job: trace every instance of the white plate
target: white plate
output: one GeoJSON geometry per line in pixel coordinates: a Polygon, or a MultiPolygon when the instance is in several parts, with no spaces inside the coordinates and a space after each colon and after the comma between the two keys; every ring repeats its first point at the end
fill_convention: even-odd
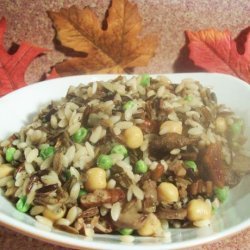
{"type": "MultiPolygon", "coordinates": [[[[135,242],[129,245],[129,249],[174,249],[188,247],[204,243],[230,235],[250,226],[250,195],[249,188],[250,176],[245,176],[239,185],[234,188],[231,192],[229,200],[220,208],[218,213],[214,216],[211,227],[199,229],[172,229],[172,242],[168,243],[159,238],[144,237],[136,237],[135,242]]],[[[69,86],[99,80],[107,80],[115,77],[115,75],[85,75],[55,79],[28,86],[7,95],[0,99],[0,140],[4,139],[13,132],[19,131],[22,126],[28,123],[34,113],[42,106],[48,103],[53,99],[57,99],[65,95],[69,86]]],[[[50,231],[47,229],[39,226],[30,216],[21,213],[16,210],[10,202],[0,195],[0,223],[14,230],[38,239],[68,247],[79,248],[116,249],[124,250],[128,248],[128,245],[120,242],[119,236],[105,235],[97,235],[93,240],[80,236],[72,235],[55,230],[50,231]]],[[[218,102],[224,103],[230,107],[242,117],[244,118],[247,125],[248,138],[250,138],[250,111],[249,107],[250,93],[250,87],[244,82],[231,76],[222,74],[198,73],[184,73],[180,74],[166,74],[174,82],[179,82],[184,78],[192,78],[201,82],[202,84],[213,88],[218,98],[218,102]]],[[[249,142],[247,147],[250,148],[249,142]]]]}

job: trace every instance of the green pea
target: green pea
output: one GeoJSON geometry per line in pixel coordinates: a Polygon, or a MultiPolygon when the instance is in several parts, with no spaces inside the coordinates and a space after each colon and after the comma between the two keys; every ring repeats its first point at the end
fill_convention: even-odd
{"type": "Polygon", "coordinates": [[[184,100],[190,102],[193,100],[193,97],[189,95],[188,95],[184,97],[184,100]]]}
{"type": "Polygon", "coordinates": [[[195,162],[193,161],[185,161],[184,163],[187,168],[191,168],[195,173],[197,170],[197,166],[195,162]]]}
{"type": "Polygon", "coordinates": [[[135,168],[135,172],[139,174],[143,174],[147,172],[148,171],[148,167],[144,161],[142,160],[140,160],[136,162],[135,168]]]}
{"type": "Polygon", "coordinates": [[[26,202],[27,198],[26,196],[22,196],[21,199],[20,197],[16,204],[16,207],[18,211],[25,213],[30,209],[30,204],[27,204],[26,202]]]}
{"type": "Polygon", "coordinates": [[[132,234],[134,230],[130,228],[125,228],[118,230],[120,234],[125,235],[131,235],[132,234]]]}
{"type": "Polygon", "coordinates": [[[133,108],[135,105],[135,103],[131,100],[127,102],[123,105],[123,110],[127,110],[133,108]]]}
{"type": "Polygon", "coordinates": [[[73,141],[77,143],[80,143],[87,137],[88,131],[86,128],[82,127],[78,130],[78,131],[73,134],[72,137],[73,141]]]}
{"type": "Polygon", "coordinates": [[[143,74],[141,77],[141,79],[140,84],[144,87],[146,87],[150,85],[150,78],[149,74],[143,74]]]}
{"type": "Polygon", "coordinates": [[[97,160],[97,166],[105,170],[110,169],[112,167],[113,163],[111,157],[108,155],[101,154],[101,156],[100,154],[97,160]]]}
{"type": "Polygon", "coordinates": [[[126,147],[121,144],[118,144],[114,146],[111,151],[112,154],[120,154],[124,156],[125,158],[128,154],[128,152],[126,148],[126,147]]]}
{"type": "Polygon", "coordinates": [[[78,197],[81,198],[79,197],[83,196],[87,194],[87,191],[84,189],[80,189],[78,197]]]}
{"type": "Polygon", "coordinates": [[[232,124],[231,124],[230,128],[231,134],[235,137],[239,136],[240,135],[242,130],[243,122],[242,120],[239,120],[237,121],[232,124]]]}
{"type": "Polygon", "coordinates": [[[54,156],[55,151],[56,151],[54,147],[52,146],[48,146],[46,147],[42,147],[40,150],[40,155],[42,158],[44,160],[52,156],[53,154],[54,156]]]}
{"type": "Polygon", "coordinates": [[[10,162],[13,161],[15,152],[16,152],[16,149],[13,147],[9,147],[6,151],[5,158],[6,156],[6,161],[10,162]]]}
{"type": "Polygon", "coordinates": [[[229,193],[229,187],[225,186],[227,187],[219,188],[215,188],[214,191],[216,196],[219,200],[221,202],[225,202],[227,200],[229,193]]]}

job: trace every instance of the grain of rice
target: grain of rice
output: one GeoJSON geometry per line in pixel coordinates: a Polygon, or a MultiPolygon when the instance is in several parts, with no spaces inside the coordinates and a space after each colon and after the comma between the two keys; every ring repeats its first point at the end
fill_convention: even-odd
{"type": "Polygon", "coordinates": [[[116,181],[114,179],[110,179],[107,184],[107,188],[110,189],[111,189],[115,188],[116,184],[116,181]]]}
{"type": "Polygon", "coordinates": [[[142,200],[144,199],[144,193],[138,186],[134,185],[132,185],[132,189],[133,193],[137,199],[142,200]]]}
{"type": "Polygon", "coordinates": [[[101,216],[103,216],[107,215],[107,214],[109,210],[107,208],[103,207],[102,208],[101,206],[100,211],[101,216]]]}
{"type": "Polygon", "coordinates": [[[142,176],[138,174],[135,174],[134,177],[134,182],[137,183],[140,181],[142,176]]]}
{"type": "Polygon", "coordinates": [[[111,217],[113,221],[117,221],[120,215],[121,210],[121,206],[120,202],[115,202],[117,203],[114,203],[111,209],[111,217]]]}
{"type": "Polygon", "coordinates": [[[66,218],[70,223],[70,225],[76,220],[78,213],[77,207],[75,206],[74,206],[70,208],[67,214],[66,218]]]}
{"type": "Polygon", "coordinates": [[[8,188],[12,187],[16,184],[15,183],[14,179],[12,179],[8,181],[6,185],[8,188]]]}
{"type": "Polygon", "coordinates": [[[176,149],[171,150],[170,153],[170,154],[174,155],[178,155],[179,154],[181,150],[176,148],[176,149]]]}
{"type": "Polygon", "coordinates": [[[215,198],[213,202],[211,204],[214,209],[218,209],[220,205],[220,200],[219,202],[218,198],[215,198]]]}
{"type": "Polygon", "coordinates": [[[157,93],[157,97],[160,98],[164,95],[165,91],[165,86],[160,86],[162,87],[158,88],[157,93]]]}
{"type": "Polygon", "coordinates": [[[40,168],[42,170],[48,169],[51,165],[53,161],[53,157],[50,157],[46,159],[41,163],[40,168]]]}
{"type": "Polygon", "coordinates": [[[121,130],[119,129],[120,128],[114,127],[113,131],[115,135],[120,135],[121,134],[121,130]]]}
{"type": "Polygon", "coordinates": [[[125,121],[121,121],[117,123],[116,123],[115,127],[121,129],[121,130],[126,129],[127,129],[133,126],[133,122],[125,121]]]}
{"type": "Polygon", "coordinates": [[[62,225],[69,226],[71,224],[70,221],[64,218],[62,218],[58,219],[55,223],[57,225],[62,225]]]}
{"type": "Polygon", "coordinates": [[[165,160],[161,160],[160,162],[164,167],[164,171],[165,173],[168,169],[168,165],[166,161],[165,160]]]}
{"type": "Polygon", "coordinates": [[[93,129],[92,133],[89,140],[90,140],[90,142],[94,143],[94,144],[100,140],[102,132],[102,128],[101,126],[97,126],[97,127],[93,129]]]}
{"type": "Polygon", "coordinates": [[[50,185],[59,183],[59,181],[58,177],[57,177],[50,175],[45,175],[41,177],[41,179],[46,185],[50,185]]]}
{"type": "Polygon", "coordinates": [[[36,218],[36,220],[40,223],[49,227],[50,229],[52,227],[53,223],[52,221],[47,218],[43,216],[38,215],[34,217],[36,218]]]}
{"type": "Polygon", "coordinates": [[[80,183],[78,182],[76,182],[71,189],[70,194],[70,198],[73,200],[77,200],[80,190],[80,183]]]}
{"type": "Polygon", "coordinates": [[[110,156],[112,160],[113,164],[116,164],[116,162],[123,160],[124,156],[121,154],[110,154],[110,156]]]}
{"type": "Polygon", "coordinates": [[[66,153],[65,156],[66,157],[68,162],[67,161],[68,165],[72,163],[73,160],[75,155],[76,149],[74,145],[73,145],[68,148],[66,153]]]}
{"type": "Polygon", "coordinates": [[[43,213],[43,212],[45,208],[44,206],[36,205],[38,206],[33,206],[30,211],[29,210],[30,215],[35,216],[43,213]]]}
{"type": "Polygon", "coordinates": [[[22,186],[27,175],[28,174],[24,171],[20,171],[22,172],[18,172],[16,175],[15,180],[16,178],[15,185],[15,186],[19,187],[22,186]]]}
{"type": "Polygon", "coordinates": [[[58,127],[58,123],[57,118],[55,115],[51,115],[50,122],[52,128],[55,129],[58,127]]]}
{"type": "Polygon", "coordinates": [[[146,151],[148,148],[149,140],[147,139],[146,138],[143,142],[143,143],[140,148],[142,152],[143,151],[146,151]]]}
{"type": "Polygon", "coordinates": [[[4,158],[0,155],[0,164],[3,164],[5,162],[4,158]]]}
{"type": "Polygon", "coordinates": [[[124,161],[118,161],[116,164],[122,168],[123,168],[123,169],[132,181],[133,179],[134,181],[134,175],[132,171],[132,166],[130,165],[124,161]]]}
{"type": "Polygon", "coordinates": [[[89,224],[87,224],[84,229],[85,233],[85,234],[88,238],[92,238],[94,235],[95,234],[93,229],[91,225],[89,224]]]}
{"type": "Polygon", "coordinates": [[[68,127],[68,132],[70,136],[71,136],[78,131],[81,126],[81,123],[79,122],[77,122],[72,125],[68,127]]]}
{"type": "Polygon", "coordinates": [[[0,187],[2,187],[6,186],[8,181],[12,180],[14,178],[11,176],[7,176],[0,179],[0,187]]]}
{"type": "Polygon", "coordinates": [[[85,145],[86,148],[89,156],[93,158],[95,157],[95,154],[93,146],[88,142],[86,142],[85,145]]]}
{"type": "Polygon", "coordinates": [[[34,183],[30,191],[28,192],[26,202],[28,204],[32,204],[32,203],[34,199],[36,194],[36,190],[42,187],[42,184],[34,183]]]}
{"type": "Polygon", "coordinates": [[[60,128],[64,128],[68,125],[68,121],[65,119],[60,120],[58,123],[58,125],[60,128]]]}
{"type": "Polygon", "coordinates": [[[26,172],[30,175],[35,171],[35,170],[32,164],[27,162],[24,163],[26,164],[24,164],[26,172]]]}
{"type": "Polygon", "coordinates": [[[201,127],[194,127],[196,128],[192,128],[188,130],[188,134],[191,135],[196,136],[200,136],[203,132],[203,128],[201,127]]]}
{"type": "Polygon", "coordinates": [[[6,147],[10,144],[9,140],[3,140],[2,142],[1,140],[0,146],[2,147],[6,147]]]}
{"type": "Polygon", "coordinates": [[[152,162],[151,163],[149,167],[151,171],[155,169],[158,164],[158,162],[154,161],[152,162]]]}
{"type": "Polygon", "coordinates": [[[71,176],[75,176],[78,181],[80,180],[80,175],[79,171],[75,168],[74,167],[70,167],[70,172],[71,176]]]}
{"type": "Polygon", "coordinates": [[[172,235],[170,231],[164,231],[162,235],[163,237],[163,241],[164,243],[168,243],[172,242],[172,235]]]}
{"type": "Polygon", "coordinates": [[[131,243],[135,241],[135,237],[131,235],[122,235],[121,237],[120,235],[120,240],[124,243],[131,243]]]}
{"type": "Polygon", "coordinates": [[[21,156],[22,154],[20,150],[16,150],[16,153],[15,151],[13,158],[14,156],[14,160],[18,160],[21,156]]]}
{"type": "Polygon", "coordinates": [[[131,185],[128,189],[127,194],[127,201],[131,201],[133,196],[132,186],[131,185]]]}
{"type": "Polygon", "coordinates": [[[6,197],[9,197],[14,195],[16,190],[17,189],[13,186],[8,188],[7,188],[4,194],[6,197]]]}
{"type": "Polygon", "coordinates": [[[179,121],[179,119],[176,113],[175,112],[171,112],[168,116],[168,119],[172,121],[179,121]]]}
{"type": "Polygon", "coordinates": [[[147,93],[147,97],[149,98],[154,96],[156,94],[154,90],[149,90],[147,93]]]}
{"type": "Polygon", "coordinates": [[[211,222],[210,220],[199,220],[201,221],[197,221],[193,222],[193,224],[194,226],[198,227],[202,228],[200,227],[205,227],[210,226],[211,222]]]}
{"type": "Polygon", "coordinates": [[[39,153],[38,149],[36,148],[32,150],[27,154],[26,159],[26,161],[29,163],[33,162],[37,157],[39,153]]]}

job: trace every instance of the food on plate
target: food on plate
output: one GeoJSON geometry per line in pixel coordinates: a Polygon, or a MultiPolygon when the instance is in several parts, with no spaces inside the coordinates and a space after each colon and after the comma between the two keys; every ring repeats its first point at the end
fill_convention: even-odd
{"type": "Polygon", "coordinates": [[[209,225],[212,217],[219,205],[227,200],[230,195],[229,189],[239,183],[242,175],[249,172],[249,157],[244,154],[243,146],[246,141],[244,134],[244,121],[223,104],[217,103],[216,94],[210,89],[202,86],[197,80],[185,79],[177,84],[162,76],[152,78],[148,75],[130,77],[120,76],[112,80],[95,82],[75,87],[71,86],[63,99],[53,101],[39,112],[34,118],[32,122],[0,143],[0,186],[5,196],[15,204],[17,210],[35,217],[37,221],[70,233],[92,236],[96,233],[149,236],[163,236],[166,223],[171,227],[185,227],[209,225]]]}

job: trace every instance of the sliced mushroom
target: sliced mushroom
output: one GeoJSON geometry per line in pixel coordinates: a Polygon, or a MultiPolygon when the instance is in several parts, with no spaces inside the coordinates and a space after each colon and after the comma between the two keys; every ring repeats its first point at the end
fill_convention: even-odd
{"type": "Polygon", "coordinates": [[[142,188],[144,192],[143,210],[143,212],[148,213],[154,213],[156,210],[156,206],[158,205],[157,192],[157,187],[156,182],[149,179],[150,180],[145,181],[142,187],[142,188]]]}
{"type": "Polygon", "coordinates": [[[126,204],[121,213],[117,221],[113,222],[114,225],[118,228],[123,228],[140,229],[144,224],[147,217],[147,215],[145,214],[139,213],[136,204],[136,200],[132,200],[132,201],[126,204]]]}
{"type": "Polygon", "coordinates": [[[96,207],[100,206],[106,203],[110,203],[112,204],[118,201],[120,201],[124,199],[125,197],[125,193],[121,189],[115,188],[117,189],[112,189],[96,190],[92,193],[90,193],[81,197],[80,201],[81,205],[83,208],[96,207]]]}
{"type": "Polygon", "coordinates": [[[183,135],[175,133],[168,133],[168,134],[161,136],[155,137],[157,138],[152,139],[149,145],[149,151],[152,156],[157,158],[161,158],[170,152],[172,149],[179,148],[193,144],[195,144],[199,141],[198,140],[197,138],[189,138],[183,135]]]}
{"type": "Polygon", "coordinates": [[[187,209],[182,208],[178,209],[174,209],[167,207],[160,207],[157,212],[156,214],[159,219],[164,219],[168,220],[172,219],[183,220],[187,217],[187,209]]]}

